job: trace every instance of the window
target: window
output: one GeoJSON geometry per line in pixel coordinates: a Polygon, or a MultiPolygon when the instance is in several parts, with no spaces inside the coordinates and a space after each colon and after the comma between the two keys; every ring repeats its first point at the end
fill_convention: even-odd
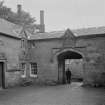
{"type": "Polygon", "coordinates": [[[23,48],[23,44],[24,42],[22,38],[21,43],[21,48],[23,48]]]}
{"type": "Polygon", "coordinates": [[[26,64],[24,63],[21,64],[22,73],[21,77],[25,78],[26,76],[26,64]]]}
{"type": "Polygon", "coordinates": [[[34,40],[31,44],[32,48],[35,48],[35,43],[34,40]]]}
{"type": "Polygon", "coordinates": [[[30,66],[30,76],[33,77],[37,77],[37,63],[31,63],[30,66]]]}
{"type": "Polygon", "coordinates": [[[24,48],[25,46],[25,40],[23,38],[21,41],[21,48],[24,48]]]}

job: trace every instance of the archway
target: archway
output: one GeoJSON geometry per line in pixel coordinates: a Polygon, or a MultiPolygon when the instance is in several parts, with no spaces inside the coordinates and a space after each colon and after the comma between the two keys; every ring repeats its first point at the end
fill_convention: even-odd
{"type": "MultiPolygon", "coordinates": [[[[80,53],[76,51],[68,51],[70,50],[59,53],[57,57],[58,63],[58,82],[61,83],[66,83],[66,79],[65,72],[67,67],[65,66],[67,66],[66,63],[67,59],[68,60],[70,65],[71,61],[77,61],[75,62],[80,61],[78,62],[83,61],[83,55],[80,53]]],[[[69,65],[70,69],[71,69],[71,68],[69,65]]],[[[77,66],[77,68],[78,68],[78,67],[77,66]]]]}

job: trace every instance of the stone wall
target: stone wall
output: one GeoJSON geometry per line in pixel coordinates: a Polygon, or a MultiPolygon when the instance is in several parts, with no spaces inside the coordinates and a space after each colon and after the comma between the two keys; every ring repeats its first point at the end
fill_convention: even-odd
{"type": "Polygon", "coordinates": [[[86,52],[84,52],[85,54],[84,74],[84,84],[86,85],[97,86],[101,86],[105,85],[105,74],[104,76],[105,72],[105,57],[104,52],[105,54],[105,48],[104,46],[105,42],[105,38],[101,37],[103,38],[99,37],[100,38],[94,38],[82,40],[77,41],[79,42],[79,44],[83,45],[81,44],[87,45],[86,50],[85,48],[86,52]]]}
{"type": "Polygon", "coordinates": [[[66,64],[65,66],[65,70],[67,70],[67,68],[70,68],[72,74],[72,78],[75,79],[82,79],[83,77],[83,59],[71,59],[69,64],[66,64]]]}
{"type": "Polygon", "coordinates": [[[35,45],[37,45],[33,48],[31,48],[29,54],[30,52],[30,61],[28,62],[36,62],[38,66],[38,76],[37,81],[45,83],[46,82],[48,82],[53,81],[53,82],[57,81],[58,77],[58,71],[57,62],[53,62],[52,59],[53,52],[53,48],[57,48],[61,47],[61,41],[56,39],[52,40],[42,41],[35,41],[35,45]]]}
{"type": "Polygon", "coordinates": [[[20,73],[19,68],[19,59],[20,49],[21,45],[20,45],[21,43],[19,39],[12,38],[7,36],[8,37],[1,35],[0,38],[1,43],[0,44],[0,53],[4,53],[5,57],[5,59],[3,61],[5,65],[4,69],[5,71],[5,87],[12,86],[19,84],[20,80],[21,71],[20,73]]]}
{"type": "MultiPolygon", "coordinates": [[[[101,37],[91,38],[91,37],[89,38],[77,38],[76,43],[76,47],[79,47],[77,48],[72,48],[82,53],[84,57],[83,60],[84,60],[83,65],[83,70],[84,76],[83,74],[84,79],[84,83],[86,84],[93,85],[97,83],[102,85],[103,84],[104,84],[105,79],[103,79],[103,76],[105,71],[104,60],[105,62],[103,55],[104,57],[105,47],[104,49],[105,42],[105,38],[101,37]]],[[[56,81],[57,83],[58,77],[58,64],[57,60],[52,60],[54,52],[57,52],[60,47],[61,49],[63,41],[60,39],[50,39],[48,40],[40,40],[35,41],[35,46],[29,50],[30,61],[28,62],[36,62],[38,65],[38,76],[37,80],[40,82],[41,81],[45,82],[50,81],[56,81]]],[[[71,45],[70,48],[66,48],[69,49],[71,49],[71,45]]]]}

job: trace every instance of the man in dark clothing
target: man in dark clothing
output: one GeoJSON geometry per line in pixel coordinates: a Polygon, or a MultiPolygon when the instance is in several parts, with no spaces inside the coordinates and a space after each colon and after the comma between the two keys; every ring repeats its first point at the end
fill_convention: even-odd
{"type": "Polygon", "coordinates": [[[67,83],[69,83],[70,85],[71,79],[71,70],[70,72],[69,67],[66,71],[66,77],[67,83]]]}

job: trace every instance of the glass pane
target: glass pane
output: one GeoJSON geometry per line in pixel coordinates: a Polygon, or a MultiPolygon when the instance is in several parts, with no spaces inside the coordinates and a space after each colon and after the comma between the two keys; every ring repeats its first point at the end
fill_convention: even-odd
{"type": "Polygon", "coordinates": [[[21,66],[22,71],[22,75],[26,74],[25,73],[25,63],[22,63],[21,66]]]}
{"type": "Polygon", "coordinates": [[[32,63],[31,66],[31,74],[35,75],[36,73],[37,75],[37,64],[36,63],[32,63]]]}

